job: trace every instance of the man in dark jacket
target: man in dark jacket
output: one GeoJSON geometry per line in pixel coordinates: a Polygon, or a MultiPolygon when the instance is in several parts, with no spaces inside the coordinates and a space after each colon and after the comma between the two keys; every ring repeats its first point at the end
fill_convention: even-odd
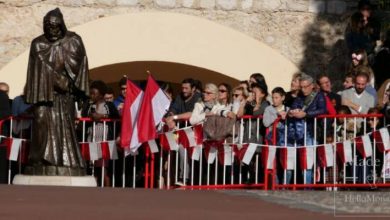
{"type": "MultiPolygon", "coordinates": [[[[321,75],[317,76],[317,83],[319,86],[322,93],[329,98],[329,100],[335,109],[338,109],[341,105],[341,97],[339,94],[332,92],[332,85],[329,77],[325,74],[319,74],[321,75]]],[[[329,114],[329,110],[328,108],[328,112],[329,114]]]]}
{"type": "MultiPolygon", "coordinates": [[[[295,144],[298,146],[312,146],[316,144],[314,138],[314,118],[319,115],[326,114],[326,106],[325,97],[323,93],[314,91],[314,81],[312,77],[307,75],[303,75],[300,80],[300,84],[303,96],[296,99],[292,105],[289,112],[290,122],[288,126],[289,131],[288,134],[288,144],[292,146],[295,144]]],[[[312,167],[308,167],[306,171],[305,183],[313,183],[312,174],[312,167]]],[[[307,152],[311,154],[313,148],[307,148],[307,152]]]]}
{"type": "Polygon", "coordinates": [[[201,99],[201,95],[200,93],[196,91],[195,81],[193,79],[189,78],[188,79],[184,79],[182,82],[182,89],[180,95],[177,96],[173,102],[172,102],[168,112],[168,117],[166,117],[166,121],[169,127],[171,128],[175,127],[175,125],[174,121],[181,120],[189,119],[190,118],[196,102],[200,101],[201,99]]]}
{"type": "MultiPolygon", "coordinates": [[[[201,94],[197,90],[195,82],[192,78],[187,78],[182,81],[182,86],[181,93],[175,99],[171,104],[166,118],[166,122],[169,128],[172,129],[177,125],[175,121],[182,120],[187,120],[191,117],[193,109],[194,109],[195,103],[201,100],[201,94]]],[[[184,184],[184,181],[188,181],[189,175],[189,164],[187,160],[187,168],[184,176],[184,170],[185,164],[184,166],[185,151],[183,147],[179,147],[180,161],[180,172],[179,177],[180,181],[175,184],[180,185],[184,184]]],[[[185,126],[185,124],[181,122],[180,127],[185,126]]]]}

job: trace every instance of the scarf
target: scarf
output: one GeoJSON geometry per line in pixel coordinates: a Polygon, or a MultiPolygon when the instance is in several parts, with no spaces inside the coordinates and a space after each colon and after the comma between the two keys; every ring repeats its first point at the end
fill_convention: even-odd
{"type": "Polygon", "coordinates": [[[311,94],[305,97],[303,109],[301,110],[305,110],[313,101],[317,94],[317,92],[312,92],[311,94]]]}

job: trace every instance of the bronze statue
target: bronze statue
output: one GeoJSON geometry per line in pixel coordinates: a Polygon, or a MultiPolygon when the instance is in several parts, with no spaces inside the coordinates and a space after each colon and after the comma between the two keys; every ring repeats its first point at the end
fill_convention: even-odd
{"type": "Polygon", "coordinates": [[[81,37],[73,32],[67,31],[61,11],[57,8],[45,14],[43,22],[44,34],[36,38],[32,41],[31,45],[27,75],[26,90],[26,98],[27,102],[33,104],[33,130],[28,165],[25,169],[25,174],[36,175],[47,175],[76,176],[85,175],[85,171],[86,165],[80,153],[79,146],[76,138],[75,125],[75,114],[74,103],[76,97],[88,95],[88,83],[89,77],[88,62],[84,46],[81,37]]]}

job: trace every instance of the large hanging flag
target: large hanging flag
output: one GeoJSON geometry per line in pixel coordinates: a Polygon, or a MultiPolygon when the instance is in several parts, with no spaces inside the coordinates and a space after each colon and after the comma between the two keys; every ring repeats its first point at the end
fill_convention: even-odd
{"type": "Polygon", "coordinates": [[[143,95],[143,91],[131,81],[127,79],[127,85],[126,96],[123,108],[122,115],[121,138],[121,147],[128,150],[131,148],[137,148],[142,144],[138,139],[138,132],[137,121],[140,109],[142,99],[143,95]]]}
{"type": "MultiPolygon", "coordinates": [[[[157,83],[150,74],[149,74],[145,91],[141,105],[140,110],[139,116],[137,121],[138,135],[138,142],[141,143],[146,142],[152,139],[157,139],[157,134],[156,127],[161,121],[166,112],[170,105],[170,101],[164,92],[160,88],[157,83]]],[[[137,146],[135,147],[131,146],[131,150],[134,151],[139,147],[137,146]]]]}

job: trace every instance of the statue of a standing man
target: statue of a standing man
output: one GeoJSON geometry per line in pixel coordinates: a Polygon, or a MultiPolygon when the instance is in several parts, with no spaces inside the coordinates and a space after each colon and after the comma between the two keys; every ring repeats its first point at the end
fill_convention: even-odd
{"type": "Polygon", "coordinates": [[[89,75],[87,58],[84,46],[80,36],[73,32],[67,31],[61,11],[57,8],[45,14],[43,22],[44,34],[36,38],[32,41],[30,51],[26,87],[26,98],[27,102],[33,104],[33,126],[32,141],[29,156],[29,163],[25,170],[25,174],[34,175],[45,175],[76,176],[85,175],[85,163],[81,156],[76,137],[75,128],[74,99],[78,96],[82,96],[88,94],[88,86],[89,75]]]}

